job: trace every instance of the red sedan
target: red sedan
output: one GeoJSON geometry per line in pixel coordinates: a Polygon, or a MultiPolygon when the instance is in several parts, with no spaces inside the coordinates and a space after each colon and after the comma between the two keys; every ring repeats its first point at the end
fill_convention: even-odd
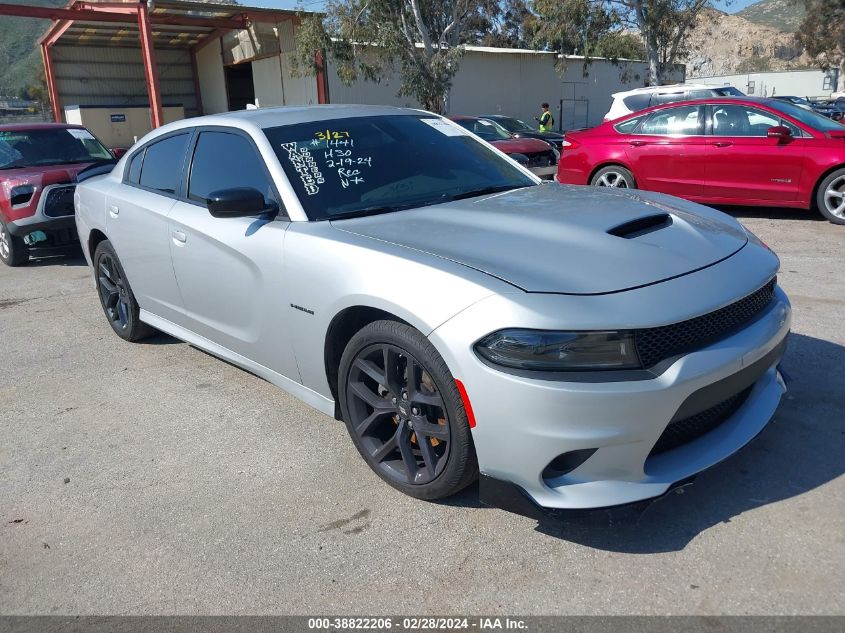
{"type": "Polygon", "coordinates": [[[558,169],[557,181],[570,184],[638,188],[666,193],[709,204],[775,206],[818,210],[831,222],[845,225],[845,126],[815,113],[776,99],[727,97],[683,102],[648,109],[591,129],[567,133],[558,169]]]}

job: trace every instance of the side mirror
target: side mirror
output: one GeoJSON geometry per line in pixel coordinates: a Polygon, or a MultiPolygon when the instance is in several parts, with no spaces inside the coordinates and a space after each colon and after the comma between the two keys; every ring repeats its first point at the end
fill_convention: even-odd
{"type": "Polygon", "coordinates": [[[243,187],[220,190],[210,193],[206,201],[207,208],[212,216],[217,218],[248,217],[276,210],[266,206],[264,195],[254,188],[243,187]]]}
{"type": "Polygon", "coordinates": [[[127,148],[112,148],[111,152],[115,159],[119,159],[127,153],[127,148]]]}
{"type": "Polygon", "coordinates": [[[787,141],[793,137],[789,128],[785,126],[772,126],[767,131],[767,136],[770,138],[774,138],[780,141],[787,141]]]}

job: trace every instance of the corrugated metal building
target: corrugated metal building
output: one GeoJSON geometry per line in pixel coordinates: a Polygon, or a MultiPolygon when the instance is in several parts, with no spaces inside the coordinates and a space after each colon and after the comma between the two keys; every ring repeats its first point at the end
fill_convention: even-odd
{"type": "Polygon", "coordinates": [[[838,69],[832,69],[825,71],[817,70],[768,72],[727,75],[698,78],[691,80],[697,83],[722,86],[727,85],[733,86],[749,95],[768,97],[779,95],[784,96],[796,96],[811,99],[827,99],[836,89],[838,77],[838,69]]]}
{"type": "MultiPolygon", "coordinates": [[[[613,93],[644,86],[648,65],[642,61],[593,59],[586,66],[583,57],[565,56],[562,74],[556,68],[557,54],[530,50],[480,47],[466,47],[448,99],[449,114],[501,114],[518,117],[530,123],[540,113],[540,103],[549,102],[559,129],[573,129],[599,124],[610,107],[613,93]]],[[[328,64],[327,75],[329,101],[333,103],[377,104],[421,107],[413,98],[396,96],[401,83],[397,72],[390,73],[377,83],[360,80],[346,87],[338,77],[333,66],[328,64]]],[[[684,82],[685,66],[677,65],[669,80],[684,82]]]]}

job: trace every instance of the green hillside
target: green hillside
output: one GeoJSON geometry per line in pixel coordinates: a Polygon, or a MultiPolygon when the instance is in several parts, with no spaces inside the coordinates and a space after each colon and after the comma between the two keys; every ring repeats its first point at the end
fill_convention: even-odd
{"type": "Polygon", "coordinates": [[[805,8],[802,0],[761,0],[734,14],[752,22],[773,27],[785,32],[795,33],[805,14],[805,8]]]}
{"type": "MultiPolygon", "coordinates": [[[[19,95],[31,86],[39,84],[43,72],[40,52],[36,44],[38,37],[49,27],[50,21],[40,19],[0,16],[0,95],[19,95]]],[[[16,0],[3,0],[11,3],[55,7],[64,6],[67,0],[27,0],[23,2],[16,0]]]]}

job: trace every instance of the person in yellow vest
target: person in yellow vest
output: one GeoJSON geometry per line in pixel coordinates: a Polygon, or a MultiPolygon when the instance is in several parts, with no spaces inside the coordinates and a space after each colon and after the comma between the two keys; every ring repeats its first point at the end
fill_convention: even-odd
{"type": "Polygon", "coordinates": [[[551,132],[553,128],[554,120],[549,108],[549,103],[541,103],[542,113],[540,117],[534,117],[539,123],[539,131],[544,132],[551,132]]]}

